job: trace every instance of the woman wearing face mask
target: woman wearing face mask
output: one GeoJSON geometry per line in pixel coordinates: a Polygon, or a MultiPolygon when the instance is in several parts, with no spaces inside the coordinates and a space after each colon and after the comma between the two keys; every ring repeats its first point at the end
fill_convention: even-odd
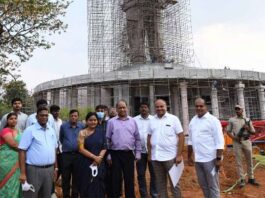
{"type": "Polygon", "coordinates": [[[81,154],[79,160],[79,171],[80,169],[79,178],[79,192],[81,198],[100,198],[104,197],[104,180],[105,168],[103,159],[106,152],[106,139],[105,135],[102,131],[97,129],[98,121],[97,112],[89,112],[86,117],[86,123],[87,127],[80,131],[78,139],[79,151],[81,154]]]}
{"type": "Polygon", "coordinates": [[[22,193],[20,184],[19,179],[20,174],[18,158],[18,146],[21,136],[21,132],[16,129],[17,121],[17,114],[13,112],[7,115],[7,123],[4,129],[1,131],[0,136],[0,197],[9,197],[18,198],[22,197],[22,193]]]}

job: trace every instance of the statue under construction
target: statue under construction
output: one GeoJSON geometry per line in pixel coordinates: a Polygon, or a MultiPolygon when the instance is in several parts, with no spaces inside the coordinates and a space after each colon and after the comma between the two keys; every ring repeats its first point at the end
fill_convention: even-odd
{"type": "Polygon", "coordinates": [[[124,66],[130,66],[142,64],[162,63],[174,63],[189,66],[192,62],[192,48],[191,27],[189,15],[189,4],[188,0],[88,0],[88,49],[89,73],[102,72],[106,72],[119,69],[124,66]]]}

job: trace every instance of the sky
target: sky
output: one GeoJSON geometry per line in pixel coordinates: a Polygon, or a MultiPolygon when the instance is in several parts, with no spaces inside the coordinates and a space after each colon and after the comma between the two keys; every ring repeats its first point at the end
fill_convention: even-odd
{"type": "MultiPolygon", "coordinates": [[[[191,18],[192,22],[193,40],[195,55],[195,66],[202,68],[221,68],[228,67],[231,69],[236,69],[265,72],[265,4],[265,0],[190,0],[191,18]]],[[[35,51],[33,56],[28,62],[21,64],[21,79],[25,81],[29,90],[33,90],[38,84],[51,80],[77,75],[85,74],[88,72],[87,51],[87,27],[86,0],[74,0],[68,9],[67,14],[64,20],[68,25],[67,32],[57,36],[52,36],[51,40],[55,41],[55,46],[48,50],[38,49],[35,51]]]]}

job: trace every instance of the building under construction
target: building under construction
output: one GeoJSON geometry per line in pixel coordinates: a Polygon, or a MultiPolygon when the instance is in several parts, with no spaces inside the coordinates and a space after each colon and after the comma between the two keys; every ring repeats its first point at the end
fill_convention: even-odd
{"type": "Polygon", "coordinates": [[[193,55],[191,33],[191,25],[189,13],[189,2],[185,0],[153,0],[88,0],[88,53],[89,73],[103,73],[119,69],[123,67],[132,67],[138,64],[163,63],[173,63],[188,66],[193,63],[193,55]]]}
{"type": "Polygon", "coordinates": [[[42,83],[35,88],[34,93],[35,99],[45,98],[52,104],[57,104],[63,107],[73,108],[80,107],[94,107],[98,104],[104,104],[108,106],[114,106],[117,101],[122,98],[128,101],[131,116],[137,114],[140,102],[149,102],[152,114],[154,111],[154,101],[160,97],[168,103],[168,111],[178,116],[182,122],[186,133],[188,124],[195,112],[194,103],[195,98],[199,96],[205,99],[211,113],[221,119],[227,119],[234,114],[234,107],[237,103],[246,108],[246,114],[253,119],[265,119],[265,102],[264,89],[265,73],[224,69],[204,69],[193,67],[193,52],[191,26],[189,6],[189,0],[88,0],[88,61],[89,65],[88,74],[59,79],[42,83]]]}

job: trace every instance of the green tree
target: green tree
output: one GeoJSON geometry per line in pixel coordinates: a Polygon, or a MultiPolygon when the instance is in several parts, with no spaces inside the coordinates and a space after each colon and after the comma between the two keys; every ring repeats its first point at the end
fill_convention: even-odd
{"type": "Polygon", "coordinates": [[[27,88],[26,89],[26,84],[21,80],[15,81],[17,80],[13,80],[3,86],[4,90],[3,98],[4,102],[5,103],[9,105],[13,98],[21,98],[24,102],[29,98],[29,94],[27,88]]]}
{"type": "MultiPolygon", "coordinates": [[[[85,120],[85,118],[88,112],[94,111],[94,109],[90,107],[82,107],[84,108],[78,107],[77,109],[79,112],[79,120],[81,121],[85,120]]],[[[60,118],[65,121],[69,120],[69,113],[70,109],[66,107],[62,107],[64,108],[61,108],[60,113],[60,118]]]]}
{"type": "MultiPolygon", "coordinates": [[[[67,26],[62,20],[70,3],[68,0],[0,0],[0,70],[0,78],[12,73],[10,72],[19,66],[21,62],[27,61],[32,56],[33,52],[36,48],[40,48],[49,49],[54,43],[48,40],[46,36],[59,33],[66,30],[67,26]]],[[[0,79],[0,82],[4,79],[0,79]]]]}
{"type": "Polygon", "coordinates": [[[2,101],[0,101],[0,120],[4,114],[10,111],[10,106],[9,106],[2,101]]]}

